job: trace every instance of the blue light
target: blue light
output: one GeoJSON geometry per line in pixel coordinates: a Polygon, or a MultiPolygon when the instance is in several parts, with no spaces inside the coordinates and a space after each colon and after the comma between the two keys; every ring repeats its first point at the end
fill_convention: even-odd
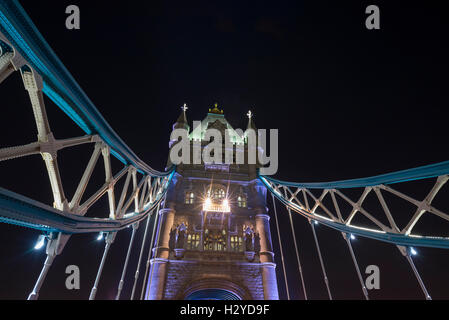
{"type": "Polygon", "coordinates": [[[418,253],[412,246],[410,249],[411,254],[413,255],[417,255],[418,253]]]}
{"type": "Polygon", "coordinates": [[[187,296],[185,300],[242,300],[238,295],[234,293],[227,290],[221,289],[204,289],[193,292],[188,296],[187,296]]]}
{"type": "Polygon", "coordinates": [[[97,238],[98,241],[101,241],[103,238],[104,237],[103,232],[100,232],[100,233],[97,238]]]}
{"type": "Polygon", "coordinates": [[[320,224],[318,222],[318,221],[315,220],[314,223],[316,225],[320,224]]]}
{"type": "Polygon", "coordinates": [[[352,234],[351,233],[350,238],[351,240],[355,240],[356,239],[354,235],[352,234]]]}
{"type": "Polygon", "coordinates": [[[44,235],[40,235],[37,242],[34,247],[35,250],[39,250],[44,247],[45,243],[45,237],[44,235]]]}

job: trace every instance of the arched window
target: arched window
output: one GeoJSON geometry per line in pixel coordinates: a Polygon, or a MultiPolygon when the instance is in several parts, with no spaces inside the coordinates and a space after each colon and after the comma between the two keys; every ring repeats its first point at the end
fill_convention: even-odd
{"type": "Polygon", "coordinates": [[[218,188],[214,190],[214,193],[213,198],[218,200],[226,198],[225,197],[225,193],[224,189],[218,188]]]}
{"type": "Polygon", "coordinates": [[[204,246],[204,250],[209,251],[226,251],[226,231],[224,230],[221,231],[217,230],[210,230],[206,229],[205,232],[204,246]]]}
{"type": "Polygon", "coordinates": [[[243,208],[247,207],[247,200],[245,196],[244,195],[240,195],[239,197],[238,195],[238,207],[243,208]]]}
{"type": "Polygon", "coordinates": [[[190,250],[195,250],[199,248],[200,239],[200,235],[197,233],[189,233],[187,239],[187,249],[190,250]]]}
{"type": "Polygon", "coordinates": [[[231,250],[235,252],[239,252],[243,251],[243,242],[242,237],[238,236],[231,236],[230,238],[230,242],[231,250]]]}
{"type": "Polygon", "coordinates": [[[195,196],[194,192],[187,192],[185,195],[185,204],[193,204],[195,200],[195,196]]]}
{"type": "Polygon", "coordinates": [[[225,198],[226,194],[225,190],[223,188],[217,187],[212,189],[212,194],[210,190],[207,191],[207,196],[208,198],[212,198],[214,200],[220,200],[225,198]]]}

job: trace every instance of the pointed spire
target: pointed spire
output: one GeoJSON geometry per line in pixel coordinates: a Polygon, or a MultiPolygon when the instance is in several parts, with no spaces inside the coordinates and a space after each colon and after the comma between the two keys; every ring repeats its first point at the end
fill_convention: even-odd
{"type": "Polygon", "coordinates": [[[248,110],[247,116],[249,120],[248,123],[247,129],[250,129],[257,130],[257,129],[252,119],[254,115],[251,110],[249,112],[248,110]]]}
{"type": "Polygon", "coordinates": [[[173,130],[180,128],[184,128],[188,130],[189,130],[189,127],[186,115],[186,111],[188,110],[187,104],[184,104],[181,108],[182,111],[176,122],[173,126],[173,130]]]}

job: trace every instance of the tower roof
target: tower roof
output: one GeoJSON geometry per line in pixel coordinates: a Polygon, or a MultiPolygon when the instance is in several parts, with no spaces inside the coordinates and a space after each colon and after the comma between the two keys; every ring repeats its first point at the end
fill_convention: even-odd
{"type": "Polygon", "coordinates": [[[218,104],[215,104],[215,106],[213,109],[209,109],[209,112],[204,120],[201,121],[201,126],[194,128],[190,135],[190,138],[196,140],[202,140],[204,137],[205,131],[213,124],[218,120],[229,132],[230,136],[230,140],[232,143],[243,144],[244,142],[243,138],[237,133],[229,123],[224,116],[223,110],[218,109],[218,104]]]}
{"type": "Polygon", "coordinates": [[[257,129],[253,120],[254,113],[253,115],[252,111],[248,111],[247,115],[249,120],[248,122],[247,129],[250,129],[257,130],[257,129]]]}
{"type": "Polygon", "coordinates": [[[182,108],[181,106],[181,113],[173,127],[173,129],[184,128],[188,130],[189,130],[189,127],[186,115],[186,111],[189,109],[185,103],[182,108]]]}

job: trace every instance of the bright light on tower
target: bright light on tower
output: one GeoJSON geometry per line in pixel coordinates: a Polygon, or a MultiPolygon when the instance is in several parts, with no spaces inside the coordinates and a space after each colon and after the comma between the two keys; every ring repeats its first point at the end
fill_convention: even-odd
{"type": "Polygon", "coordinates": [[[39,250],[44,247],[45,243],[45,237],[44,235],[40,235],[36,244],[34,248],[35,250],[39,250]]]}
{"type": "Polygon", "coordinates": [[[230,212],[229,200],[228,199],[224,199],[222,204],[223,210],[222,208],[223,212],[230,212]]]}
{"type": "Polygon", "coordinates": [[[205,199],[203,205],[203,211],[210,212],[230,212],[230,208],[229,201],[228,199],[224,199],[221,204],[213,203],[212,199],[208,197],[208,198],[205,199]]]}
{"type": "Polygon", "coordinates": [[[410,251],[412,255],[416,255],[419,253],[413,248],[414,247],[410,248],[410,251]]]}

